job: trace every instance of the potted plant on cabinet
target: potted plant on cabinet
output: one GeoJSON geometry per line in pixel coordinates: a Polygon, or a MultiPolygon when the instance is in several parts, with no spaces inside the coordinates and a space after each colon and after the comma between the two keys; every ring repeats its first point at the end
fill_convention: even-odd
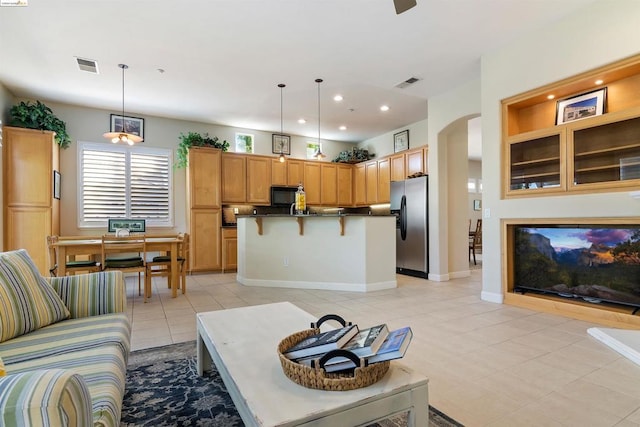
{"type": "Polygon", "coordinates": [[[52,131],[55,132],[55,140],[59,146],[65,149],[70,145],[71,141],[69,135],[67,134],[65,122],[60,119],[53,114],[51,109],[39,101],[34,104],[24,101],[11,107],[9,111],[10,118],[9,122],[11,126],[26,128],[52,131]]]}
{"type": "Polygon", "coordinates": [[[181,133],[179,139],[180,140],[177,151],[177,155],[178,159],[174,166],[177,168],[183,168],[187,166],[188,160],[188,150],[192,147],[209,147],[218,148],[223,151],[227,151],[229,147],[229,143],[225,140],[221,142],[215,135],[212,139],[206,132],[203,137],[200,133],[194,132],[188,132],[187,136],[181,133]]]}

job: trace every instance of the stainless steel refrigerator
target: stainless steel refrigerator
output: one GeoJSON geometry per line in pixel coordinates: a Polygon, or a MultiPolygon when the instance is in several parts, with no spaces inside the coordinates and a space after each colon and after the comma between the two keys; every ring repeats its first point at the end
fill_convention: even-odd
{"type": "Polygon", "coordinates": [[[396,269],[397,273],[420,277],[427,278],[429,262],[428,235],[428,175],[407,180],[391,182],[391,191],[390,210],[396,217],[396,269]]]}

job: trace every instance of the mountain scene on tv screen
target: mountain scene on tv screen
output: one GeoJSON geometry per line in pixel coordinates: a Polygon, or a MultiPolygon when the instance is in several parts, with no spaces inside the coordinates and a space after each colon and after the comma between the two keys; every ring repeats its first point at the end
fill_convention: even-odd
{"type": "Polygon", "coordinates": [[[578,297],[590,302],[611,302],[636,306],[640,306],[640,228],[594,228],[520,227],[515,230],[514,287],[553,293],[565,297],[578,297]]]}

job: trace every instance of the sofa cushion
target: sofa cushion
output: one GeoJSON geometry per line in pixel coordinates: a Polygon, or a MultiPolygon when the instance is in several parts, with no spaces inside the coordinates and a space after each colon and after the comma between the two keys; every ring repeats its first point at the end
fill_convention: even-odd
{"type": "Polygon", "coordinates": [[[7,366],[10,376],[42,369],[64,369],[82,376],[88,388],[91,398],[94,426],[118,426],[119,422],[126,377],[126,365],[130,348],[130,324],[126,313],[116,313],[62,321],[0,344],[0,351],[7,366]]]}
{"type": "Polygon", "coordinates": [[[58,295],[39,273],[25,249],[0,253],[0,343],[67,318],[69,316],[69,312],[58,295]]]}
{"type": "Polygon", "coordinates": [[[112,344],[120,349],[122,356],[127,360],[130,349],[130,324],[125,313],[112,314],[68,320],[51,325],[30,333],[0,344],[0,351],[9,372],[14,373],[14,365],[25,363],[35,360],[41,360],[35,363],[39,366],[49,357],[73,353],[84,349],[99,348],[105,345],[112,344]]]}

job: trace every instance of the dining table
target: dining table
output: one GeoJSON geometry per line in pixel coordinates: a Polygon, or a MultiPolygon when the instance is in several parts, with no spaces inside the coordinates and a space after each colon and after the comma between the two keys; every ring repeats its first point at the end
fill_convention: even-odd
{"type": "MultiPolygon", "coordinates": [[[[54,244],[57,248],[57,256],[58,274],[62,276],[66,275],[66,261],[71,257],[82,255],[91,256],[100,255],[102,251],[102,238],[93,236],[78,236],[70,237],[60,236],[58,241],[54,244]]],[[[146,248],[148,252],[166,252],[170,254],[171,264],[170,270],[171,274],[169,279],[172,297],[176,299],[179,280],[179,271],[178,262],[179,246],[184,241],[177,236],[161,236],[145,235],[146,248]]]]}

